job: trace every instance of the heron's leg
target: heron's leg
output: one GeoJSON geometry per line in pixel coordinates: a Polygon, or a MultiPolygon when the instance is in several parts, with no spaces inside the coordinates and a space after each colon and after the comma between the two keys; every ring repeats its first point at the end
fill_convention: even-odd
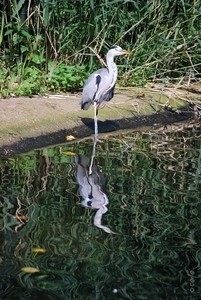
{"type": "Polygon", "coordinates": [[[98,139],[98,123],[97,110],[98,106],[97,108],[97,102],[94,102],[94,123],[95,137],[96,142],[98,139]]]}
{"type": "Polygon", "coordinates": [[[92,174],[92,168],[95,155],[97,140],[98,142],[98,124],[97,109],[99,106],[97,108],[97,104],[98,103],[94,102],[94,128],[95,134],[94,138],[93,149],[91,159],[91,161],[89,169],[89,175],[92,174]]]}

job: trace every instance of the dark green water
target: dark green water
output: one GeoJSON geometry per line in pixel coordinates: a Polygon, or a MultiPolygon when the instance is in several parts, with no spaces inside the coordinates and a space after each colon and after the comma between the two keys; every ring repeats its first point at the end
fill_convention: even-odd
{"type": "MultiPolygon", "coordinates": [[[[86,192],[78,184],[78,166],[75,162],[75,156],[82,155],[90,160],[92,149],[92,140],[33,151],[26,154],[0,160],[1,183],[0,190],[0,299],[45,299],[188,299],[200,299],[201,289],[201,132],[197,126],[180,130],[175,128],[169,132],[157,131],[149,131],[142,133],[129,133],[100,140],[97,145],[95,161],[96,168],[95,172],[96,176],[92,178],[85,176],[86,182],[98,187],[98,191],[108,208],[101,215],[100,223],[118,234],[108,233],[94,225],[94,218],[103,202],[94,209],[80,205],[84,198],[79,195],[86,192]],[[23,271],[24,267],[36,268],[39,272],[31,273],[23,271]],[[44,249],[44,253],[33,252],[34,248],[44,249]]],[[[94,206],[93,198],[89,192],[88,206],[94,206]]]]}

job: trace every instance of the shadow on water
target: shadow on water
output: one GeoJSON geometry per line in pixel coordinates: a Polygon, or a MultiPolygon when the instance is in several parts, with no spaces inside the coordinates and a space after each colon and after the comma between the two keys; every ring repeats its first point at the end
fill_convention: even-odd
{"type": "Polygon", "coordinates": [[[201,244],[201,210],[200,206],[201,192],[201,149],[200,130],[199,126],[173,128],[169,131],[160,131],[132,132],[100,140],[91,145],[91,140],[42,149],[0,160],[0,171],[1,177],[0,190],[0,300],[49,299],[165,299],[199,299],[201,291],[201,258],[200,254],[201,244]]]}

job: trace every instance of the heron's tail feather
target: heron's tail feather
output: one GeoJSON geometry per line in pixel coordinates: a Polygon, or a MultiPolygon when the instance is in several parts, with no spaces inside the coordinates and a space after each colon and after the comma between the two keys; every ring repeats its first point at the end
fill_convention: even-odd
{"type": "Polygon", "coordinates": [[[91,105],[91,102],[90,101],[86,102],[83,103],[82,99],[79,103],[81,105],[81,109],[86,110],[88,110],[91,105]]]}

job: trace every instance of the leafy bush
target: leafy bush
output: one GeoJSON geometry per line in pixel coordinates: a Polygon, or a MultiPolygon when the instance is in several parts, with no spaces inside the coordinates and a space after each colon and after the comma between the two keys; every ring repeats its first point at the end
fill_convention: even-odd
{"type": "Polygon", "coordinates": [[[38,69],[37,82],[45,83],[45,90],[56,91],[74,90],[81,86],[87,74],[99,66],[97,57],[92,53],[91,48],[103,58],[111,44],[119,44],[123,47],[135,51],[128,61],[123,58],[118,58],[121,62],[120,75],[122,75],[122,84],[137,85],[142,85],[148,80],[159,80],[175,78],[179,80],[186,77],[190,80],[195,80],[200,77],[201,69],[200,57],[201,53],[201,41],[200,37],[201,29],[200,16],[201,18],[200,1],[180,1],[172,0],[140,1],[133,0],[127,1],[117,0],[111,1],[87,0],[83,1],[65,0],[50,2],[46,0],[40,1],[38,5],[32,2],[30,8],[27,1],[23,0],[18,2],[2,2],[2,13],[0,17],[1,26],[0,35],[0,47],[1,63],[7,71],[0,71],[1,90],[10,88],[7,82],[10,76],[16,79],[18,84],[22,85],[24,80],[29,80],[29,85],[25,89],[26,93],[39,92],[44,92],[42,87],[35,87],[35,77],[27,79],[25,75],[27,68],[38,69]],[[5,75],[5,82],[1,83],[1,77],[5,75]],[[51,62],[53,67],[49,69],[51,62]]]}
{"type": "MultiPolygon", "coordinates": [[[[23,68],[20,64],[16,66],[11,70],[10,69],[8,73],[6,69],[0,69],[0,77],[1,91],[0,93],[2,97],[17,96],[32,96],[38,94],[44,95],[49,92],[61,92],[72,91],[76,90],[83,85],[84,81],[87,76],[84,66],[68,66],[64,64],[59,64],[53,71],[52,75],[46,73],[35,67],[27,67],[23,68]]],[[[49,63],[50,67],[53,63],[49,63]]]]}
{"type": "Polygon", "coordinates": [[[81,86],[82,86],[85,80],[87,75],[86,76],[85,67],[83,66],[70,66],[62,64],[59,64],[55,69],[51,77],[49,77],[48,81],[48,85],[51,91],[59,91],[76,90],[81,86]]]}

